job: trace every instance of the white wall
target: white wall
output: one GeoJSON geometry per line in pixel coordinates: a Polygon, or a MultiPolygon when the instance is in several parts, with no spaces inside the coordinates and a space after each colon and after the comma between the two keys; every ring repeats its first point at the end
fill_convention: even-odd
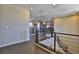
{"type": "Polygon", "coordinates": [[[29,10],[27,9],[14,6],[8,5],[0,5],[0,47],[11,44],[19,42],[28,41],[29,39],[29,26],[28,28],[29,24],[29,10]]]}

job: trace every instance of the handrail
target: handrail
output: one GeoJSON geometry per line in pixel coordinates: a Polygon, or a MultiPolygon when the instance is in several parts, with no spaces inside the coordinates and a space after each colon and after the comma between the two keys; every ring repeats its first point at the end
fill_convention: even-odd
{"type": "MultiPolygon", "coordinates": [[[[71,53],[68,51],[68,46],[63,41],[61,41],[61,39],[59,39],[59,36],[57,34],[60,34],[60,35],[76,36],[76,37],[79,37],[79,35],[76,34],[60,33],[59,32],[54,32],[54,33],[56,35],[55,37],[57,37],[56,40],[54,40],[58,42],[59,46],[63,49],[64,52],[66,52],[66,53],[71,53]]],[[[55,44],[56,45],[56,44],[55,44]]],[[[56,47],[56,46],[55,47],[56,47]]]]}
{"type": "Polygon", "coordinates": [[[71,36],[75,36],[79,37],[79,35],[75,34],[63,33],[55,32],[56,34],[67,35],[71,36]]]}
{"type": "Polygon", "coordinates": [[[66,44],[62,42],[56,34],[54,31],[54,51],[56,51],[56,43],[57,41],[60,47],[61,47],[63,51],[67,53],[68,51],[68,46],[64,45],[66,44]]]}
{"type": "Polygon", "coordinates": [[[68,51],[68,47],[64,42],[60,40],[58,36],[57,35],[57,40],[56,40],[61,48],[67,53],[68,51]]]}
{"type": "MultiPolygon", "coordinates": [[[[56,43],[57,41],[62,50],[66,53],[68,53],[68,45],[67,47],[65,43],[62,42],[64,41],[61,41],[57,35],[57,34],[66,35],[75,36],[79,36],[79,35],[71,34],[65,33],[61,33],[56,32],[52,33],[54,34],[53,38],[54,36],[54,50],[52,51],[56,52],[56,43]]],[[[39,43],[38,35],[38,31],[36,29],[36,31],[35,35],[36,33],[35,38],[35,42],[38,43],[39,43]]]]}

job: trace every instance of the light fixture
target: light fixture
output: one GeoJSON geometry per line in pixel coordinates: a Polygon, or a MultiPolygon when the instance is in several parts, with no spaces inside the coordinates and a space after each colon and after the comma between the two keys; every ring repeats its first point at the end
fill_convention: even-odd
{"type": "Polygon", "coordinates": [[[56,6],[56,4],[51,4],[52,7],[56,6]]]}
{"type": "Polygon", "coordinates": [[[53,6],[56,6],[56,4],[53,4],[53,6]]]}
{"type": "Polygon", "coordinates": [[[31,10],[33,10],[33,7],[30,7],[31,10]]]}
{"type": "Polygon", "coordinates": [[[32,22],[30,22],[29,25],[31,28],[33,26],[32,22]]]}

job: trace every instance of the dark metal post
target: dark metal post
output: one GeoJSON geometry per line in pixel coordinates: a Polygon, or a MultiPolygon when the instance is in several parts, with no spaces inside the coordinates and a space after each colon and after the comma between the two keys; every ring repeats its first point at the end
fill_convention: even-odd
{"type": "Polygon", "coordinates": [[[54,52],[56,52],[56,33],[54,31],[54,52]]]}
{"type": "Polygon", "coordinates": [[[35,32],[35,41],[37,44],[39,40],[38,39],[38,31],[36,27],[35,32]]]}

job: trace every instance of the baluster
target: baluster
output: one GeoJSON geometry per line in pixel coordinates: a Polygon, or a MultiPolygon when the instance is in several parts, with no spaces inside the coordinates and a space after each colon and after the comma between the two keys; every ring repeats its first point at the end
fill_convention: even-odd
{"type": "Polygon", "coordinates": [[[54,31],[54,52],[56,52],[56,33],[54,31]]]}

